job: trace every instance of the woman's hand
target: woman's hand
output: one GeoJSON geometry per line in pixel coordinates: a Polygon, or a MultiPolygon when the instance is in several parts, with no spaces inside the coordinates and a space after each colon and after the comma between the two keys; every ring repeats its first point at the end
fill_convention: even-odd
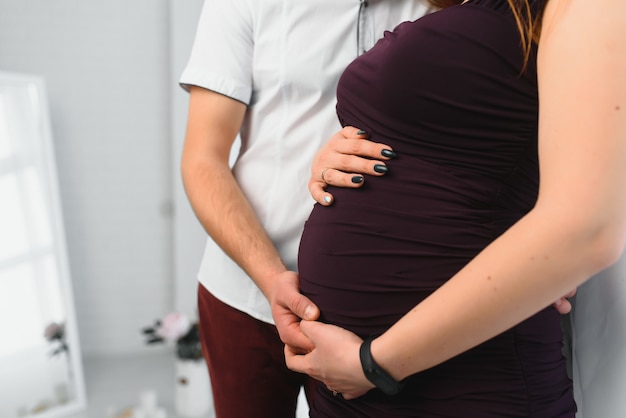
{"type": "Polygon", "coordinates": [[[569,314],[572,308],[571,302],[567,299],[574,297],[576,293],[577,289],[574,289],[563,297],[553,303],[553,305],[557,311],[561,314],[569,314]]]}
{"type": "Polygon", "coordinates": [[[333,201],[333,196],[325,190],[328,185],[355,188],[361,187],[364,181],[363,174],[382,176],[388,171],[384,161],[395,157],[395,153],[389,146],[367,140],[368,136],[367,132],[354,127],[345,127],[330,138],[328,142],[319,150],[313,160],[311,177],[308,185],[310,193],[316,201],[325,206],[331,205],[333,201]]]}
{"type": "Polygon", "coordinates": [[[286,345],[285,352],[287,366],[292,370],[306,374],[324,383],[328,389],[341,395],[347,400],[357,398],[375,387],[365,376],[362,370],[359,354],[360,345],[363,341],[357,335],[337,326],[322,323],[302,320],[300,326],[302,331],[312,342],[315,347],[312,351],[304,355],[296,353],[286,345]]]}

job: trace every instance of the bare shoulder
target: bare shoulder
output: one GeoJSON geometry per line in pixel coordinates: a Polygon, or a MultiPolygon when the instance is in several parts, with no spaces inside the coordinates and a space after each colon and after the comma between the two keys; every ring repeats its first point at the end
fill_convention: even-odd
{"type": "Polygon", "coordinates": [[[578,25],[578,33],[592,35],[591,31],[596,29],[601,26],[610,31],[623,32],[626,28],[626,3],[622,0],[548,0],[544,14],[542,28],[542,38],[544,34],[549,37],[554,29],[562,25],[578,25]]]}
{"type": "Polygon", "coordinates": [[[558,62],[567,65],[576,64],[578,60],[585,66],[597,66],[608,60],[612,61],[610,65],[621,67],[626,59],[626,3],[622,0],[549,0],[544,14],[539,48],[538,65],[539,73],[547,62],[551,66],[558,62]]]}

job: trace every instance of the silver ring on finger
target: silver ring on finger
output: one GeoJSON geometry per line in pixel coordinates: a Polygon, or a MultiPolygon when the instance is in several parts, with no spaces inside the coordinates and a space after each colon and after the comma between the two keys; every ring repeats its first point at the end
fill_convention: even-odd
{"type": "Polygon", "coordinates": [[[321,173],[321,178],[323,182],[324,180],[324,183],[328,183],[328,182],[325,178],[324,176],[326,171],[328,170],[328,168],[324,168],[326,169],[323,169],[321,173]]]}

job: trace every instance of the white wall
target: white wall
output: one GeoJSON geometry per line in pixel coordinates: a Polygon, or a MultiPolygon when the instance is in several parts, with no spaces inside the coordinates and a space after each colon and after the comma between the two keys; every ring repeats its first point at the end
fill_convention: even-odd
{"type": "Polygon", "coordinates": [[[171,101],[170,2],[166,0],[109,0],[100,2],[77,0],[0,0],[0,70],[41,74],[47,82],[53,131],[81,344],[86,354],[131,352],[145,349],[139,330],[173,308],[174,302],[172,143],[171,101]]]}
{"type": "Polygon", "coordinates": [[[197,220],[190,207],[184,192],[180,178],[180,158],[184,138],[188,104],[188,94],[178,84],[178,80],[189,57],[203,0],[189,0],[176,2],[172,0],[170,4],[171,37],[171,69],[172,137],[173,196],[175,201],[174,226],[174,269],[176,281],[175,305],[177,309],[190,315],[196,315],[196,297],[197,281],[196,276],[200,263],[206,240],[206,234],[197,220]]]}

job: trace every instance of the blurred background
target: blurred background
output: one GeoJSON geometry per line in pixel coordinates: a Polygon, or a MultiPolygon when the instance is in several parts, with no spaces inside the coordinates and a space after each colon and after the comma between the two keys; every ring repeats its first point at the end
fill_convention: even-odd
{"type": "Polygon", "coordinates": [[[201,5],[201,0],[168,1],[164,0],[109,0],[105,2],[77,0],[0,0],[0,70],[40,75],[46,83],[62,207],[81,346],[85,356],[139,352],[147,348],[138,330],[175,308],[194,316],[196,273],[204,243],[204,234],[192,214],[183,194],[179,172],[179,159],[185,128],[187,94],[176,84],[190,50],[201,5]]]}
{"type": "MultiPolygon", "coordinates": [[[[110,0],[106,1],[62,0],[0,0],[0,71],[40,76],[44,81],[47,94],[53,143],[77,328],[85,371],[88,395],[99,409],[84,412],[84,416],[103,417],[108,413],[101,409],[113,402],[104,396],[106,391],[115,392],[129,377],[106,375],[110,382],[105,386],[93,376],[114,371],[116,365],[137,365],[136,358],[145,358],[147,371],[158,366],[166,379],[175,367],[161,360],[171,358],[171,347],[148,345],[140,330],[174,310],[195,318],[196,273],[206,238],[186,202],[179,174],[179,160],[185,129],[187,94],[176,83],[190,52],[202,0],[110,0]]],[[[124,388],[128,399],[121,399],[118,406],[133,404],[149,381],[124,388]]],[[[0,404],[12,397],[11,388],[1,387],[0,404]]],[[[136,367],[130,372],[150,379],[156,376],[136,367]]],[[[166,402],[172,403],[173,392],[163,394],[166,402]]],[[[170,384],[153,383],[165,392],[170,384]]]]}

